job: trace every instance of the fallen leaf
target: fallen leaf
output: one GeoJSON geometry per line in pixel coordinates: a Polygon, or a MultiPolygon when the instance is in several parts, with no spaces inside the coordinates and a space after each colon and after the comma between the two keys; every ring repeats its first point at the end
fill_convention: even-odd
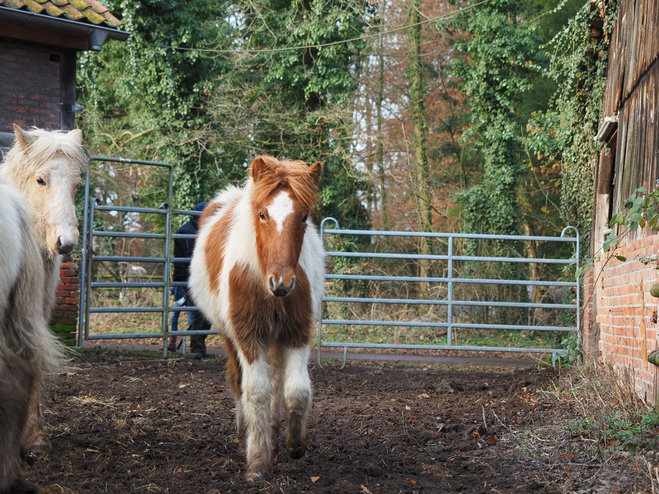
{"type": "Polygon", "coordinates": [[[414,479],[410,478],[406,478],[405,481],[411,483],[412,485],[416,485],[417,483],[414,479]]]}
{"type": "Polygon", "coordinates": [[[477,432],[476,431],[472,432],[472,434],[473,438],[477,438],[481,435],[477,432]]]}
{"type": "Polygon", "coordinates": [[[490,443],[494,443],[495,444],[499,442],[499,440],[494,437],[491,437],[490,439],[490,443]]]}
{"type": "Polygon", "coordinates": [[[370,490],[367,487],[362,484],[361,485],[361,486],[363,494],[372,494],[370,490]]]}
{"type": "Polygon", "coordinates": [[[410,410],[412,409],[408,406],[406,406],[405,409],[409,411],[410,410]]]}
{"type": "Polygon", "coordinates": [[[311,477],[312,484],[313,483],[317,482],[317,481],[321,478],[317,476],[315,477],[311,477]]]}
{"type": "Polygon", "coordinates": [[[180,389],[184,388],[190,385],[187,384],[180,384],[179,386],[179,390],[180,389]]]}

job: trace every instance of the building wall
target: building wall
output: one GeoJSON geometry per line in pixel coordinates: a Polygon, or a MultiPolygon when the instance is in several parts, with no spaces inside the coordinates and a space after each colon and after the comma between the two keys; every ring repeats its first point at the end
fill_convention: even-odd
{"type": "Polygon", "coordinates": [[[13,132],[13,124],[16,123],[24,128],[34,126],[51,130],[60,129],[61,112],[60,65],[64,53],[62,49],[5,38],[0,38],[0,132],[13,132]]]}
{"type": "MultiPolygon", "coordinates": [[[[75,77],[75,51],[40,44],[0,37],[0,132],[14,132],[13,123],[25,128],[35,126],[49,130],[72,129],[75,125],[74,115],[70,107],[75,101],[75,77]],[[68,107],[63,109],[63,103],[68,103],[68,107]]],[[[76,329],[78,312],[80,283],[77,273],[78,266],[68,259],[62,264],[56,302],[50,323],[52,327],[61,330],[65,339],[69,339],[71,328],[76,329]]]]}
{"type": "Polygon", "coordinates": [[[613,365],[616,370],[629,373],[635,377],[636,392],[650,403],[656,403],[659,397],[657,391],[657,367],[647,362],[647,354],[659,348],[657,325],[656,321],[659,299],[650,296],[650,287],[659,281],[659,273],[653,264],[646,265],[635,259],[642,257],[657,256],[659,242],[659,234],[644,237],[615,250],[610,256],[601,256],[584,279],[584,321],[583,334],[584,352],[587,356],[599,358],[602,362],[613,365]],[[645,353],[643,347],[642,324],[645,326],[645,353]],[[625,257],[625,261],[618,260],[615,256],[625,257]]]}
{"type": "Polygon", "coordinates": [[[617,23],[611,36],[606,89],[603,104],[603,118],[618,116],[618,125],[598,157],[596,170],[594,216],[591,240],[591,255],[596,256],[595,268],[584,278],[584,311],[583,344],[586,355],[611,364],[618,370],[635,376],[637,394],[651,403],[657,403],[657,367],[647,363],[647,354],[658,348],[656,316],[658,300],[650,296],[650,287],[659,281],[656,263],[645,265],[635,258],[657,256],[659,235],[645,227],[629,234],[617,226],[614,230],[621,239],[615,252],[602,252],[602,244],[608,230],[611,217],[637,187],[643,186],[649,191],[653,190],[659,175],[659,123],[657,119],[659,96],[659,41],[655,34],[659,21],[659,3],[654,0],[620,0],[617,23]],[[625,257],[625,261],[616,260],[615,255],[625,257]],[[642,335],[643,325],[646,329],[645,339],[642,335]]]}

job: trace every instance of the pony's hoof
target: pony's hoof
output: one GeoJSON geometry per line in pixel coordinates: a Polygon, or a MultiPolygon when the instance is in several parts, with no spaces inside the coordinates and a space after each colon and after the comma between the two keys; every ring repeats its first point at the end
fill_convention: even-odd
{"type": "Polygon", "coordinates": [[[38,486],[32,483],[25,480],[20,480],[15,483],[6,491],[1,491],[2,493],[6,492],[8,494],[37,494],[41,491],[38,486]]]}
{"type": "Polygon", "coordinates": [[[26,450],[22,452],[24,459],[29,460],[29,458],[37,458],[42,456],[46,456],[51,450],[51,446],[49,442],[41,442],[32,445],[26,450]]]}
{"type": "Polygon", "coordinates": [[[258,482],[260,482],[264,479],[264,475],[261,473],[255,472],[249,473],[248,471],[247,476],[247,483],[253,486],[258,482]]]}
{"type": "Polygon", "coordinates": [[[50,443],[40,443],[32,445],[29,449],[21,451],[21,457],[28,465],[32,465],[40,458],[48,455],[51,449],[50,443]]]}
{"type": "Polygon", "coordinates": [[[287,444],[287,449],[290,459],[298,459],[304,456],[306,452],[307,446],[306,444],[287,444]]]}
{"type": "Polygon", "coordinates": [[[250,468],[247,472],[246,477],[247,482],[253,485],[258,482],[265,480],[266,476],[266,472],[259,470],[254,469],[254,470],[250,468]]]}

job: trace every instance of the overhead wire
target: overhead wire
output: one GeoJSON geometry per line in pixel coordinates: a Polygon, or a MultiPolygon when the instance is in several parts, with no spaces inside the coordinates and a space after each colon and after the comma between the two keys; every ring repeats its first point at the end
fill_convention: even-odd
{"type": "Polygon", "coordinates": [[[364,35],[350,39],[333,41],[333,42],[283,47],[255,49],[226,49],[198,48],[180,47],[134,40],[129,37],[128,41],[137,44],[160,48],[182,51],[206,53],[227,54],[235,53],[239,51],[245,53],[257,54],[264,53],[274,53],[286,51],[317,49],[366,40],[372,38],[404,31],[411,27],[424,25],[433,22],[437,22],[455,17],[483,4],[488,3],[493,0],[482,0],[482,1],[456,11],[431,18],[412,24],[364,35]]]}

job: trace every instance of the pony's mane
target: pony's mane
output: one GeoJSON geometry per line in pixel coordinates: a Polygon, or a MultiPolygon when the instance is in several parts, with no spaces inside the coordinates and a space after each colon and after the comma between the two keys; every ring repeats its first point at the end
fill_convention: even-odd
{"type": "MultiPolygon", "coordinates": [[[[275,189],[281,185],[289,187],[294,195],[302,204],[307,210],[313,210],[318,202],[318,190],[316,185],[309,173],[309,166],[303,161],[283,160],[279,160],[270,156],[262,156],[261,158],[267,165],[261,173],[258,180],[252,184],[251,193],[252,201],[256,204],[263,202],[275,189]]],[[[247,172],[252,175],[252,166],[247,172]]]]}
{"type": "Polygon", "coordinates": [[[46,161],[51,159],[59,152],[68,158],[79,167],[78,171],[84,166],[86,159],[86,155],[84,147],[78,144],[74,138],[63,131],[48,131],[36,128],[31,128],[28,132],[32,137],[37,138],[25,149],[21,149],[21,146],[16,141],[7,154],[5,161],[2,166],[9,170],[20,166],[21,174],[29,174],[33,173],[46,161]]]}

